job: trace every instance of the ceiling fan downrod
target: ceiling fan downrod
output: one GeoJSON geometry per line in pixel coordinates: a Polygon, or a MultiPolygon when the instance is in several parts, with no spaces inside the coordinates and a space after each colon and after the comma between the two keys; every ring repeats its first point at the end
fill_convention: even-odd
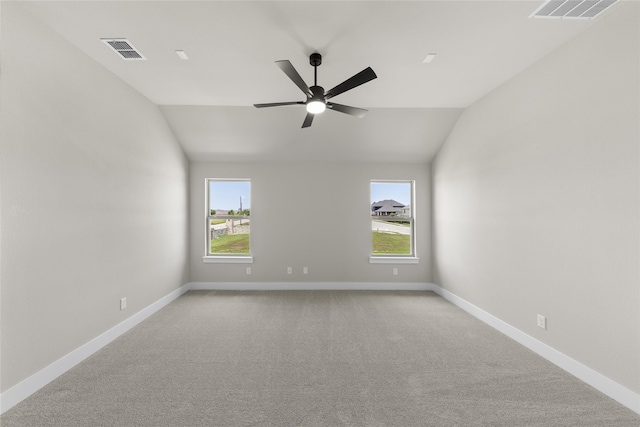
{"type": "Polygon", "coordinates": [[[312,53],[310,56],[310,63],[314,68],[314,86],[317,86],[317,67],[321,65],[322,61],[322,55],[316,52],[317,53],[312,53]]]}
{"type": "Polygon", "coordinates": [[[309,114],[319,114],[325,111],[327,105],[326,100],[324,94],[325,93],[324,88],[317,85],[317,68],[322,62],[322,55],[316,52],[311,54],[309,59],[311,64],[314,68],[314,85],[309,88],[312,93],[312,97],[309,98],[306,104],[306,108],[309,114]]]}

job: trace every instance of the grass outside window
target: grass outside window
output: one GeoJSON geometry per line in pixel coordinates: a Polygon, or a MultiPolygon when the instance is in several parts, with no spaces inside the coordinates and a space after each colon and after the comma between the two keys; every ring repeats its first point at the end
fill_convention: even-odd
{"type": "Polygon", "coordinates": [[[411,253],[411,243],[409,235],[394,233],[372,231],[372,255],[384,255],[395,254],[407,255],[411,253]]]}
{"type": "Polygon", "coordinates": [[[249,250],[250,234],[238,234],[232,235],[222,236],[210,241],[210,253],[227,254],[249,254],[249,250]]]}

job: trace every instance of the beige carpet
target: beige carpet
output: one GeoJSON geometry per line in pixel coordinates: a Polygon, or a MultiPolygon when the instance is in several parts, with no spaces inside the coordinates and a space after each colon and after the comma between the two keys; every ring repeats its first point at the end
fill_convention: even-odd
{"type": "Polygon", "coordinates": [[[0,417],[1,426],[490,426],[640,426],[640,416],[595,390],[430,292],[318,291],[241,292],[201,291],[190,292],[0,417]]]}

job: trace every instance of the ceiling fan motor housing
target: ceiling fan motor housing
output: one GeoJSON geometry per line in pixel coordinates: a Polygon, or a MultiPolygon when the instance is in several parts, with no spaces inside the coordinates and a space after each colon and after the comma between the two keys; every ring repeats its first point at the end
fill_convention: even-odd
{"type": "Polygon", "coordinates": [[[324,88],[320,86],[315,85],[315,86],[308,87],[311,91],[313,95],[311,99],[323,101],[324,102],[325,101],[324,96],[324,88]]]}

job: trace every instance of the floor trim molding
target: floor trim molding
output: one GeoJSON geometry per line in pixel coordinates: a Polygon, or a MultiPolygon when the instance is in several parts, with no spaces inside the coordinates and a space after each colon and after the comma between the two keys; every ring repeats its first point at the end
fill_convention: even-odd
{"type": "Polygon", "coordinates": [[[182,295],[190,290],[424,290],[432,290],[429,283],[357,282],[191,282],[184,285],[105,332],[19,383],[0,394],[0,414],[5,412],[78,364],[182,295]]]}
{"type": "Polygon", "coordinates": [[[189,290],[295,290],[404,290],[425,291],[432,290],[431,284],[424,282],[191,282],[189,290]]]}
{"type": "Polygon", "coordinates": [[[113,341],[182,295],[189,290],[190,285],[186,284],[131,316],[122,322],[66,355],[19,383],[10,388],[0,395],[0,414],[5,412],[57,378],[113,341]]]}
{"type": "Polygon", "coordinates": [[[0,414],[5,412],[143,321],[188,291],[193,290],[409,290],[432,291],[502,333],[541,356],[640,415],[640,395],[534,338],[445,289],[432,283],[362,282],[189,282],[85,344],[1,394],[0,395],[0,414]]]}
{"type": "Polygon", "coordinates": [[[430,289],[450,302],[539,355],[559,367],[640,415],[640,395],[581,363],[536,339],[445,289],[435,284],[430,284],[430,289]]]}

